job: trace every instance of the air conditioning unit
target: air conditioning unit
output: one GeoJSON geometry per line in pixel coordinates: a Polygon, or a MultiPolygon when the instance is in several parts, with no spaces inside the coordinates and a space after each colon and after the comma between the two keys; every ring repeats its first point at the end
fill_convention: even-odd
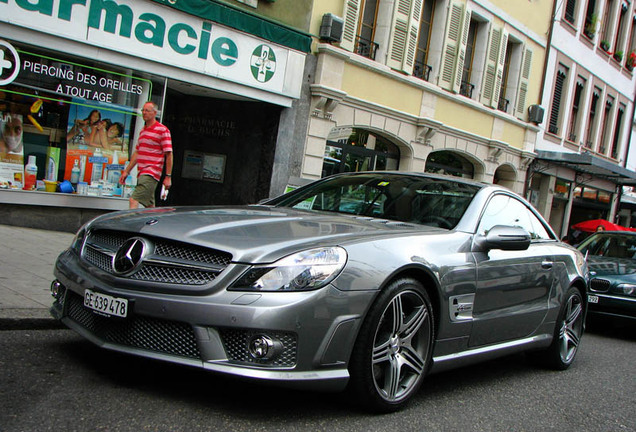
{"type": "Polygon", "coordinates": [[[343,19],[330,13],[327,13],[323,15],[319,34],[320,40],[324,41],[333,42],[339,42],[342,40],[343,28],[343,19]]]}
{"type": "Polygon", "coordinates": [[[544,108],[539,105],[534,104],[536,105],[530,105],[528,108],[528,121],[536,124],[540,124],[543,122],[544,112],[544,108]]]}

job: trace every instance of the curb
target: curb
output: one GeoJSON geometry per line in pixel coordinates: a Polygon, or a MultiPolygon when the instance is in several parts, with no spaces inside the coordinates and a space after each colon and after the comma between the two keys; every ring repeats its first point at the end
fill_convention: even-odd
{"type": "Polygon", "coordinates": [[[57,320],[53,318],[47,308],[16,308],[12,309],[0,309],[0,331],[7,330],[42,330],[63,329],[68,328],[57,320]]]}
{"type": "Polygon", "coordinates": [[[0,331],[21,330],[48,330],[69,329],[60,322],[52,318],[47,319],[39,318],[0,318],[0,331]]]}

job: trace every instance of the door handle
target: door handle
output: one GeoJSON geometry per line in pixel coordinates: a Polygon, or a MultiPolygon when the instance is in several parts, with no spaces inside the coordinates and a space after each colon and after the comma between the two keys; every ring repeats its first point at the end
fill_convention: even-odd
{"type": "Polygon", "coordinates": [[[546,260],[542,261],[541,265],[543,269],[551,269],[553,266],[553,262],[551,261],[546,260]]]}

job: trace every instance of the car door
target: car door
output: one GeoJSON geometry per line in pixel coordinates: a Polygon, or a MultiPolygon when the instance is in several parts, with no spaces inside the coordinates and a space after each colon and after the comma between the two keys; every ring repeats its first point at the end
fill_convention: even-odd
{"type": "Polygon", "coordinates": [[[478,346],[522,338],[533,333],[545,318],[548,308],[548,300],[554,277],[552,247],[555,241],[543,224],[522,201],[511,195],[503,193],[493,196],[487,205],[480,221],[477,235],[484,235],[495,225],[517,226],[526,229],[531,237],[531,244],[527,250],[517,251],[508,251],[493,249],[486,252],[475,252],[477,270],[477,284],[473,310],[473,325],[469,345],[478,346]]]}

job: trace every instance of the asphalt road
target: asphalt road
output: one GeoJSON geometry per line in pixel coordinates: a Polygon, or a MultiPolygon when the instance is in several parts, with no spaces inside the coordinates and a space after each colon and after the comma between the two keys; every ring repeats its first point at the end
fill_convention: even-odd
{"type": "Polygon", "coordinates": [[[573,367],[564,372],[547,371],[535,366],[522,354],[428,377],[414,401],[403,412],[386,415],[370,415],[353,406],[345,394],[313,393],[253,384],[195,369],[108,352],[85,341],[70,330],[0,330],[0,431],[275,431],[586,431],[636,431],[636,374],[633,367],[636,354],[636,327],[586,334],[573,367]]]}

